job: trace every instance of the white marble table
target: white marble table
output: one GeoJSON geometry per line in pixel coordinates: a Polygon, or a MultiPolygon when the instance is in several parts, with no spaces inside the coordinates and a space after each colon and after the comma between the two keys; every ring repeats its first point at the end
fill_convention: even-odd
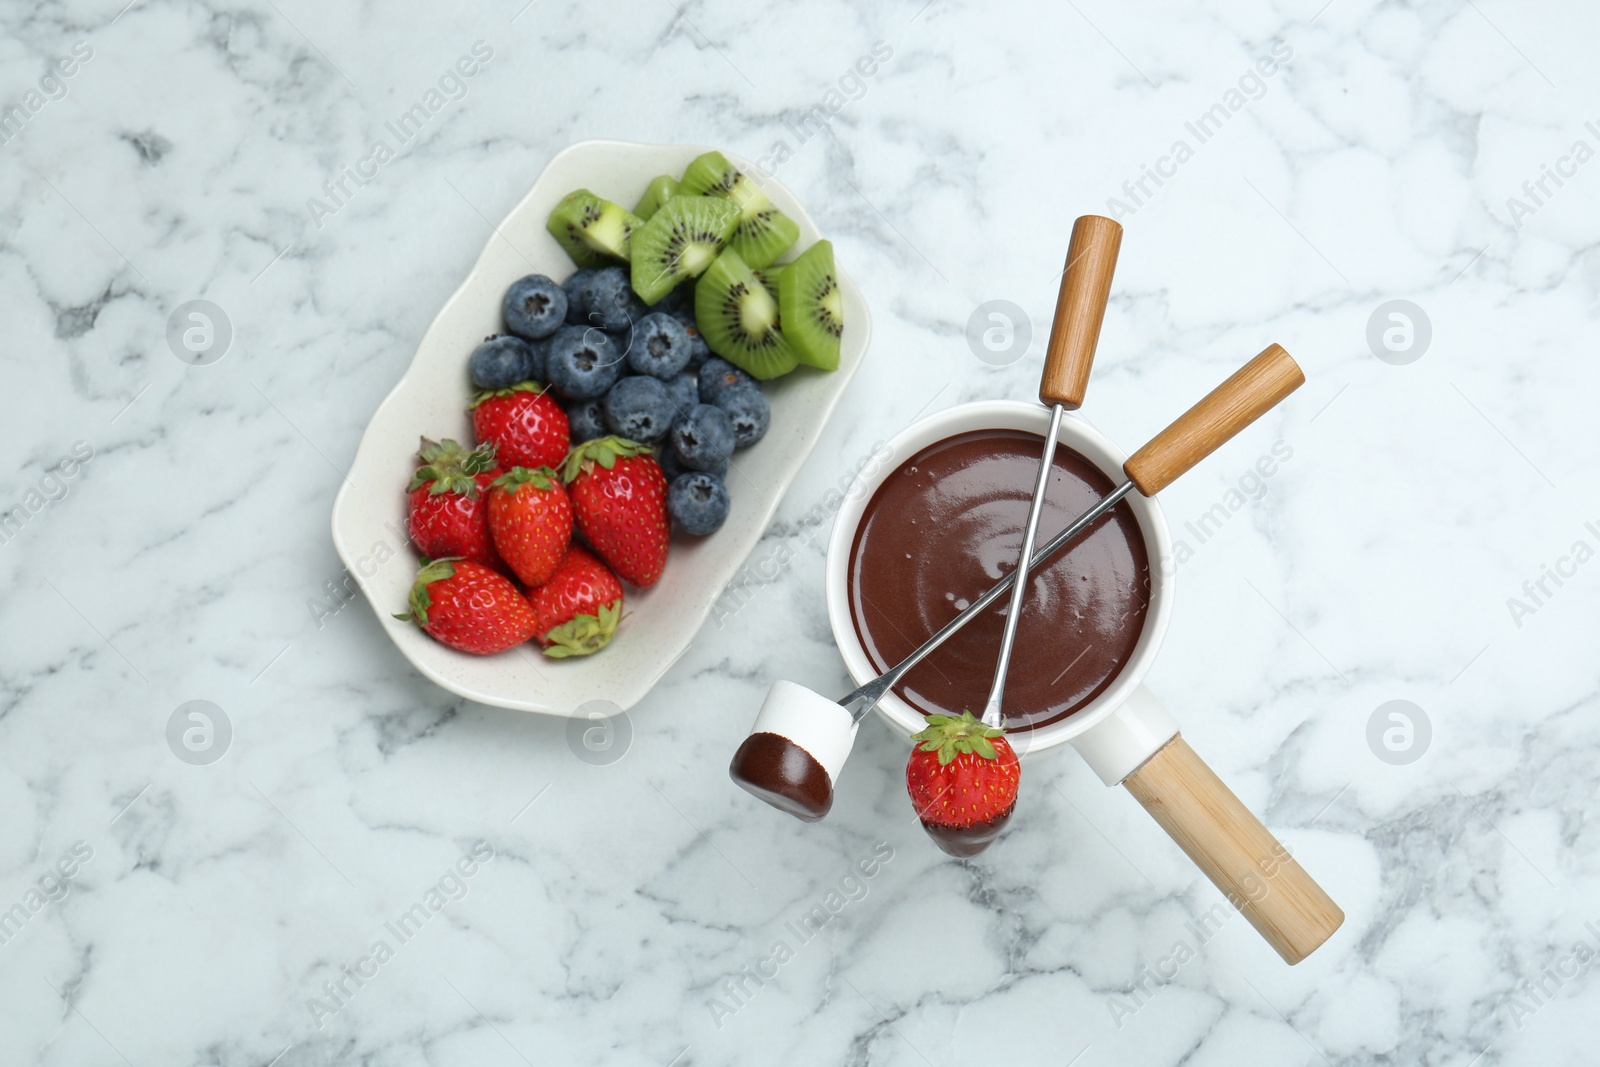
{"type": "Polygon", "coordinates": [[[64,1065],[563,1064],[1591,1064],[1600,1000],[1600,861],[1597,857],[1600,364],[1594,359],[1600,243],[1597,15],[1587,4],[1196,4],[676,3],[337,6],[285,0],[230,5],[12,0],[0,51],[0,225],[7,462],[0,487],[0,936],[0,1063],[64,1065]],[[563,144],[598,137],[715,143],[769,164],[806,202],[873,304],[871,355],[755,558],[789,558],[728,627],[709,624],[663,684],[631,712],[626,754],[603,766],[577,759],[563,721],[462,703],[415,675],[350,590],[328,540],[328,508],[364,424],[500,217],[563,144]],[[847,684],[823,614],[819,504],[881,437],[937,405],[1032,393],[1071,219],[1114,209],[1128,229],[1086,415],[1132,446],[1271,339],[1307,366],[1307,386],[1163,496],[1179,539],[1193,522],[1174,622],[1152,682],[1200,749],[1346,908],[1346,927],[1306,963],[1289,969],[1237,917],[1194,933],[1221,898],[1135,805],[1067,752],[1028,764],[1020,815],[1002,842],[972,863],[949,861],[915,827],[899,777],[904,749],[876,719],[865,727],[830,820],[808,828],[758,806],[728,783],[724,766],[771,677],[842,691],[847,684]],[[1025,308],[1035,335],[1027,356],[1002,368],[977,358],[964,338],[974,308],[999,298],[1025,308]],[[193,298],[222,307],[233,337],[219,362],[190,367],[168,350],[167,318],[193,298]],[[232,730],[223,759],[200,767],[176,759],[164,731],[189,700],[220,706],[232,730]],[[1422,709],[1408,752],[1368,744],[1373,714],[1396,699],[1422,709]],[[1411,349],[1376,358],[1368,324],[1389,300],[1411,301],[1411,349]]]}

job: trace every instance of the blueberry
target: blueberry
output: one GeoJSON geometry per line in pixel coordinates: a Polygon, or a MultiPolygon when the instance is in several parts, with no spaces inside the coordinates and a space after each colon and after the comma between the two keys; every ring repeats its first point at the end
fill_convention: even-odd
{"type": "Polygon", "coordinates": [[[546,338],[526,342],[529,354],[528,378],[541,382],[546,381],[548,353],[550,348],[551,338],[546,338]]]}
{"type": "Polygon", "coordinates": [[[651,310],[676,315],[680,312],[687,312],[692,316],[693,291],[691,286],[687,284],[681,284],[652,306],[651,310]]]}
{"type": "Polygon", "coordinates": [[[579,400],[601,397],[613,386],[621,375],[624,363],[622,352],[616,342],[601,330],[573,325],[563,327],[552,339],[546,360],[546,375],[556,392],[569,399],[579,400]]]}
{"type": "Polygon", "coordinates": [[[689,339],[690,351],[690,359],[688,365],[690,369],[699,369],[712,354],[699,330],[691,307],[686,306],[668,311],[685,329],[689,339]]]}
{"type": "Polygon", "coordinates": [[[770,408],[766,398],[759,388],[745,388],[726,391],[716,405],[726,413],[730,420],[738,447],[745,447],[758,441],[767,431],[770,421],[770,408]]]}
{"type": "Polygon", "coordinates": [[[569,324],[587,324],[586,315],[586,306],[588,285],[597,272],[595,268],[581,268],[568,277],[562,284],[562,288],[568,299],[565,321],[569,324]]]}
{"type": "Polygon", "coordinates": [[[736,389],[759,388],[754,379],[745,372],[719,358],[714,357],[707,360],[699,369],[698,382],[701,402],[717,405],[722,395],[736,389]]]}
{"type": "Polygon", "coordinates": [[[481,389],[503,389],[522,381],[534,378],[534,357],[527,343],[518,337],[503,334],[489,336],[473,352],[469,360],[469,373],[474,385],[481,389]]]}
{"type": "Polygon", "coordinates": [[[568,299],[564,290],[546,276],[535,274],[520,279],[510,286],[504,295],[502,308],[506,326],[510,332],[526,339],[533,340],[548,337],[564,324],[567,315],[568,299]]]}
{"type": "Polygon", "coordinates": [[[690,358],[690,347],[687,332],[677,320],[663,313],[651,313],[640,318],[633,328],[632,344],[628,351],[628,365],[635,373],[652,375],[664,381],[669,380],[685,369],[690,358]]]}
{"type": "Polygon", "coordinates": [[[600,268],[589,282],[586,291],[584,311],[589,323],[607,330],[624,330],[647,312],[646,307],[632,288],[628,270],[620,266],[600,268]]]}
{"type": "Polygon", "coordinates": [[[728,514],[731,502],[727,489],[718,477],[708,472],[694,471],[677,476],[671,483],[667,495],[667,509],[673,521],[686,533],[698,536],[710,534],[720,528],[728,514]]]}
{"type": "Polygon", "coordinates": [[[697,370],[713,356],[711,350],[696,326],[686,325],[686,331],[689,335],[691,356],[688,368],[697,370]]]}
{"type": "Polygon", "coordinates": [[[696,405],[700,403],[698,391],[697,376],[693,371],[685,371],[666,381],[667,390],[679,415],[685,414],[696,405]]]}
{"type": "Polygon", "coordinates": [[[573,403],[566,411],[569,422],[571,441],[574,444],[607,436],[610,432],[606,425],[603,410],[603,399],[589,399],[573,403]]]}
{"type": "Polygon", "coordinates": [[[711,405],[699,404],[678,418],[671,429],[670,438],[673,450],[685,468],[723,474],[728,470],[731,454],[736,446],[734,428],[728,415],[719,408],[711,405]]]}
{"type": "Polygon", "coordinates": [[[669,483],[685,471],[675,454],[674,450],[670,446],[657,449],[654,455],[662,471],[665,478],[669,483]]]}
{"type": "Polygon", "coordinates": [[[614,340],[624,359],[623,372],[624,376],[635,373],[627,365],[626,360],[633,347],[634,339],[634,327],[630,324],[623,327],[606,331],[614,340]]]}
{"type": "Polygon", "coordinates": [[[604,407],[606,422],[613,433],[636,442],[652,443],[664,437],[672,426],[676,412],[665,386],[659,380],[649,376],[632,376],[618,381],[605,396],[604,407]]]}

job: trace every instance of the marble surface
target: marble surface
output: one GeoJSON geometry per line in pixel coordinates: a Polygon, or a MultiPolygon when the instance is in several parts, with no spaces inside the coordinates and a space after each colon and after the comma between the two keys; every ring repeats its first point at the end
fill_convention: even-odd
{"type": "Polygon", "coordinates": [[[1580,4],[1170,3],[721,3],[362,5],[11,0],[0,40],[0,103],[20,106],[0,145],[0,285],[10,461],[1,472],[0,623],[0,925],[0,1061],[9,1064],[1316,1064],[1590,1064],[1600,1011],[1600,868],[1596,824],[1600,366],[1593,357],[1600,258],[1598,14],[1580,4]],[[772,561],[729,626],[711,622],[598,763],[563,721],[458,702],[409,670],[333,555],[327,513],[364,423],[503,214],[557,149],[583,137],[717,143],[766,162],[808,205],[873,304],[874,350],[752,562],[772,561]],[[754,804],[723,770],[771,678],[844,690],[820,591],[829,494],[887,434],[924,411],[978,397],[1032,396],[1070,220],[1111,209],[1128,228],[1086,415],[1115,440],[1134,446],[1269,340],[1281,341],[1309,370],[1304,389],[1162,496],[1176,532],[1195,522],[1171,631],[1151,680],[1193,742],[1345,907],[1345,928],[1298,968],[1282,964],[1129,798],[1062,750],[1028,763],[1021,812],[1000,844],[970,863],[938,854],[913,823],[899,778],[904,749],[877,720],[864,728],[830,820],[807,828],[754,804]],[[223,309],[233,337],[220,361],[191,367],[168,348],[168,317],[195,298],[223,309]],[[968,347],[968,318],[987,300],[1011,300],[1032,320],[1032,347],[1003,367],[968,347]],[[194,700],[214,704],[213,763],[180,761],[168,722],[194,700]],[[1384,349],[1385,318],[1373,316],[1391,300],[1410,301],[1411,350],[1384,349]],[[402,139],[386,126],[421,102],[426,116],[402,139]]]}

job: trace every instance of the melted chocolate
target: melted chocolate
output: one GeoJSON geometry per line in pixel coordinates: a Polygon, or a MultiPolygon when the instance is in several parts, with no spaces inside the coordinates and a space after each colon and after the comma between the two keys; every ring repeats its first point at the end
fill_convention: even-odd
{"type": "Polygon", "coordinates": [[[742,788],[775,807],[807,822],[821,820],[831,809],[833,793],[830,779],[825,769],[810,753],[790,739],[781,735],[763,731],[750,734],[736,751],[729,768],[730,777],[742,788]]]}
{"type": "MultiPolygon", "coordinates": [[[[1037,473],[1042,437],[1020,431],[986,430],[961,434],[936,443],[915,455],[884,481],[867,506],[854,538],[848,568],[852,620],[868,657],[879,672],[896,663],[1015,567],[1037,473]]],[[[1025,730],[1059,721],[1090,702],[1107,687],[1130,658],[1144,626],[1151,586],[1146,548],[1131,508],[1124,502],[1031,575],[1003,699],[1006,729],[1025,730]]],[[[902,679],[894,691],[923,714],[980,710],[987,701],[1009,596],[972,621],[902,679]]],[[[1063,444],[1057,450],[1037,536],[1040,545],[1114,488],[1106,473],[1063,444]]]]}
{"type": "Polygon", "coordinates": [[[966,827],[947,826],[923,821],[922,827],[941,849],[950,855],[962,858],[973,856],[985,850],[998,836],[1008,821],[1015,808],[1014,802],[1012,807],[987,821],[966,827]]]}

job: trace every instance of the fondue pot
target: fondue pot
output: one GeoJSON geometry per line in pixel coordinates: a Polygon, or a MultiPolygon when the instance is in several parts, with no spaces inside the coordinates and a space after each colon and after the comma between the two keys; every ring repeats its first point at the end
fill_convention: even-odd
{"type": "MultiPolygon", "coordinates": [[[[1150,560],[1149,602],[1142,631],[1121,670],[1096,697],[1067,717],[1031,730],[1007,733],[1014,747],[1026,760],[1063,745],[1072,745],[1107,786],[1124,785],[1286,961],[1296,963],[1325,941],[1342,922],[1343,912],[1183,739],[1176,721],[1143,683],[1161,646],[1173,609],[1175,570],[1171,537],[1156,499],[1136,493],[1126,498],[1150,560]]],[[[851,614],[850,556],[864,512],[883,482],[896,472],[898,464],[884,464],[862,474],[846,495],[828,545],[825,579],[830,624],[849,674],[863,685],[888,667],[871,662],[851,614]]],[[[1045,436],[1052,413],[1036,405],[1011,401],[980,401],[959,405],[926,417],[894,436],[887,448],[900,463],[945,439],[973,431],[1012,430],[1045,436]]],[[[1116,481],[1128,456],[1078,416],[1061,418],[1059,440],[1116,481]]],[[[906,738],[926,726],[924,716],[891,689],[875,707],[880,716],[906,738]]],[[[1073,657],[1071,648],[1028,647],[1017,651],[1022,656],[1073,657]]],[[[825,766],[836,761],[819,754],[825,766]]]]}

